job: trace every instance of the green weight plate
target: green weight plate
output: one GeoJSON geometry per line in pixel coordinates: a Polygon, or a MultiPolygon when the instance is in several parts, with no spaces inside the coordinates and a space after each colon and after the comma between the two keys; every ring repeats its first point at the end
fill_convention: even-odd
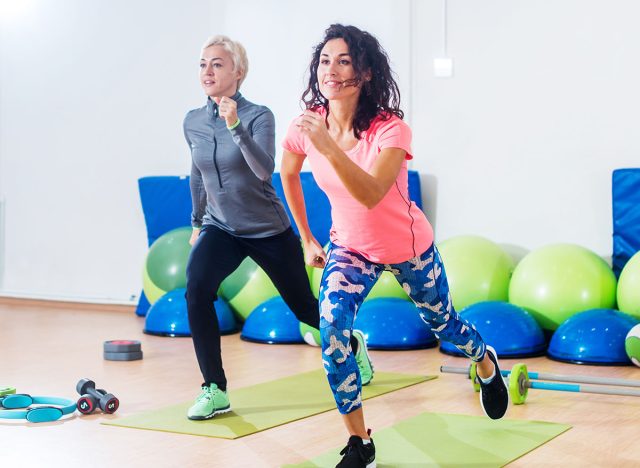
{"type": "Polygon", "coordinates": [[[524,404],[526,400],[528,392],[528,383],[529,381],[527,368],[525,364],[520,363],[513,366],[512,370],[509,377],[509,393],[513,404],[518,405],[524,404]]]}
{"type": "Polygon", "coordinates": [[[477,375],[477,363],[473,362],[470,366],[469,378],[471,379],[473,388],[475,392],[480,392],[480,384],[477,375]]]}

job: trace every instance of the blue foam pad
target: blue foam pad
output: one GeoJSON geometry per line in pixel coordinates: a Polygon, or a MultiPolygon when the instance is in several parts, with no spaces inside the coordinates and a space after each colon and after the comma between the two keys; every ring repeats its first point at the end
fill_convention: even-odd
{"type": "Polygon", "coordinates": [[[141,201],[147,229],[148,245],[151,246],[155,240],[167,232],[176,228],[191,225],[191,214],[192,210],[189,183],[189,176],[153,176],[140,178],[138,182],[141,201]]]}
{"type": "MultiPolygon", "coordinates": [[[[151,176],[138,179],[139,189],[146,226],[149,247],[159,237],[171,230],[176,228],[190,225],[192,209],[188,176],[151,176]]],[[[310,229],[321,245],[325,245],[329,240],[329,235],[331,224],[331,211],[329,201],[324,193],[318,186],[311,172],[304,172],[300,174],[310,229]]],[[[417,171],[408,171],[409,197],[422,209],[420,179],[417,171]]],[[[283,202],[288,215],[292,219],[290,211],[285,198],[279,173],[274,173],[272,179],[273,185],[278,195],[283,202]]],[[[146,315],[149,305],[143,292],[135,314],[141,316],[146,315]]],[[[292,223],[294,230],[298,234],[296,226],[292,223]]]]}
{"type": "MultiPolygon", "coordinates": [[[[310,228],[313,234],[321,245],[326,245],[329,241],[329,236],[331,225],[331,209],[329,201],[327,197],[317,184],[311,172],[301,172],[300,177],[307,211],[307,215],[310,228]]],[[[421,191],[419,173],[416,171],[408,171],[409,195],[411,200],[415,202],[418,207],[422,209],[421,191]]],[[[287,214],[292,221],[293,219],[285,197],[279,172],[273,174],[272,181],[277,194],[284,204],[287,214]]],[[[294,222],[292,224],[294,231],[299,234],[294,222]]]]}
{"type": "Polygon", "coordinates": [[[140,298],[135,311],[137,316],[146,316],[147,313],[151,305],[143,290],[142,289],[140,296],[140,298]]]}
{"type": "Polygon", "coordinates": [[[629,259],[640,250],[640,167],[630,169],[620,169],[613,171],[612,179],[613,225],[613,251],[612,260],[614,273],[618,276],[629,259]]]}
{"type": "MultiPolygon", "coordinates": [[[[138,183],[140,196],[147,232],[148,245],[151,246],[155,240],[167,232],[178,227],[189,226],[191,222],[191,201],[188,176],[151,176],[139,178],[138,183]]],[[[143,291],[141,291],[139,302],[136,309],[136,315],[145,317],[150,305],[143,291]]]]}

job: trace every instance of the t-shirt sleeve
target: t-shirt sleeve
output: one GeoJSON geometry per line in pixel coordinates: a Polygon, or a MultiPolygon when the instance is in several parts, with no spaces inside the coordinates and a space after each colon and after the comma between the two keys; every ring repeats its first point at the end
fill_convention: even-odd
{"type": "Polygon", "coordinates": [[[406,159],[408,160],[413,159],[413,156],[411,147],[412,133],[410,127],[403,121],[397,118],[392,118],[381,125],[378,135],[378,147],[380,151],[386,148],[398,148],[406,151],[406,159]]]}
{"type": "Polygon", "coordinates": [[[295,126],[295,120],[290,124],[286,135],[282,143],[282,147],[287,151],[297,154],[304,155],[306,154],[305,145],[305,140],[304,136],[296,125],[295,126]]]}

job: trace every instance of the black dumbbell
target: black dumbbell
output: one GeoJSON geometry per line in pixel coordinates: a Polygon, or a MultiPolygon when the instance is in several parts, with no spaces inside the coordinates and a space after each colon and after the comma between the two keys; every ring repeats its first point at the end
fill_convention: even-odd
{"type": "Polygon", "coordinates": [[[105,413],[110,414],[114,413],[119,408],[119,400],[113,395],[102,389],[98,389],[96,390],[94,382],[87,378],[80,380],[76,386],[77,391],[81,396],[77,403],[77,409],[83,414],[89,414],[93,412],[97,406],[105,413]]]}

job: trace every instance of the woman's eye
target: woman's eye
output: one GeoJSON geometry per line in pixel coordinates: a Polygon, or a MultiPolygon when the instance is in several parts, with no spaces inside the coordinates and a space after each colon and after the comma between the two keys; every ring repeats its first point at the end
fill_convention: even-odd
{"type": "Polygon", "coordinates": [[[202,63],[200,63],[199,66],[201,69],[204,68],[205,68],[206,64],[202,63]]]}
{"type": "Polygon", "coordinates": [[[212,67],[218,68],[222,68],[222,64],[218,63],[216,63],[212,65],[214,66],[212,67]]]}
{"type": "Polygon", "coordinates": [[[324,59],[319,62],[324,65],[325,65],[329,64],[329,60],[328,59],[324,59]]]}
{"type": "Polygon", "coordinates": [[[348,60],[342,60],[341,59],[340,64],[345,65],[349,65],[350,63],[350,61],[348,60]]]}

